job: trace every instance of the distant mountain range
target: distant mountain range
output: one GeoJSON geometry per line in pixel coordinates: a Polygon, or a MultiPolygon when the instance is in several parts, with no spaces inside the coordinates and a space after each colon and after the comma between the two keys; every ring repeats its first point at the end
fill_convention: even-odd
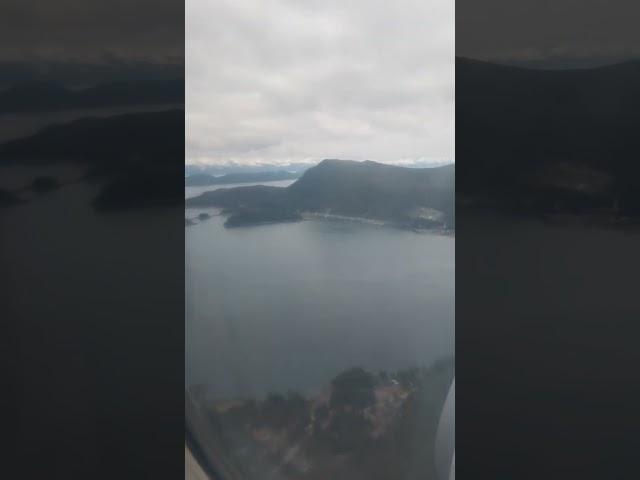
{"type": "Polygon", "coordinates": [[[202,173],[198,173],[190,175],[185,178],[185,186],[189,187],[200,186],[206,186],[232,184],[266,182],[294,179],[300,177],[299,173],[280,170],[277,171],[252,172],[236,173],[231,173],[219,176],[215,176],[202,173]]]}
{"type": "Polygon", "coordinates": [[[536,213],[559,212],[589,212],[609,210],[616,215],[640,215],[640,192],[637,187],[640,170],[637,154],[640,150],[640,61],[590,69],[568,70],[536,70],[497,65],[458,57],[456,61],[456,158],[462,167],[458,173],[456,187],[460,200],[488,203],[498,207],[536,213]]]}
{"type": "Polygon", "coordinates": [[[205,174],[213,176],[220,176],[228,174],[245,173],[256,173],[280,171],[296,172],[298,175],[317,163],[289,163],[285,165],[276,163],[272,163],[250,164],[234,162],[220,164],[194,164],[186,163],[184,166],[185,176],[189,176],[199,174],[205,174]]]}
{"type": "Polygon", "coordinates": [[[184,103],[185,82],[183,78],[171,80],[136,82],[121,82],[104,84],[82,89],[70,89],[61,84],[52,82],[31,82],[18,84],[0,91],[0,113],[43,112],[82,109],[106,108],[128,106],[157,105],[163,105],[184,103]]]}
{"type": "Polygon", "coordinates": [[[455,179],[455,165],[418,169],[386,165],[370,161],[360,162],[341,160],[325,160],[316,166],[307,170],[300,179],[288,187],[253,186],[214,190],[193,198],[186,200],[186,208],[214,206],[223,208],[230,215],[229,226],[299,219],[302,213],[376,220],[410,228],[443,227],[453,228],[455,217],[454,199],[455,179]]]}
{"type": "MultiPolygon", "coordinates": [[[[256,173],[282,171],[295,172],[299,176],[310,167],[317,165],[319,161],[312,161],[288,163],[284,164],[278,162],[250,163],[231,161],[212,164],[201,164],[185,163],[185,176],[189,176],[197,174],[206,174],[214,176],[220,176],[228,174],[243,173],[256,173]]],[[[447,165],[453,162],[449,160],[418,160],[411,162],[403,163],[397,165],[409,168],[429,168],[447,165]]]]}

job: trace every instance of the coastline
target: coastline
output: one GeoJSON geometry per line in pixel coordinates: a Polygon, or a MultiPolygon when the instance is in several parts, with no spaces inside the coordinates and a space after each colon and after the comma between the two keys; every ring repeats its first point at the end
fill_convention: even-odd
{"type": "Polygon", "coordinates": [[[335,214],[316,212],[303,212],[301,213],[303,220],[317,220],[340,221],[358,223],[382,227],[389,227],[413,231],[414,233],[437,234],[445,236],[455,236],[455,229],[450,229],[445,227],[423,228],[417,228],[404,225],[395,222],[363,217],[349,216],[335,214]]]}
{"type": "MultiPolygon", "coordinates": [[[[424,234],[439,235],[451,237],[455,237],[455,230],[441,226],[430,228],[420,228],[409,225],[391,221],[370,218],[309,211],[304,211],[300,213],[300,219],[280,220],[268,220],[252,222],[245,222],[227,225],[228,219],[233,217],[233,213],[224,211],[217,208],[217,212],[209,216],[212,217],[221,216],[226,218],[225,225],[226,228],[237,228],[248,227],[286,223],[294,223],[300,221],[327,221],[355,223],[377,227],[392,228],[413,232],[419,234],[424,234]]],[[[202,222],[197,217],[185,218],[185,220],[192,222],[188,226],[194,226],[202,222]]],[[[202,207],[186,207],[185,210],[194,209],[202,210],[202,207]]]]}

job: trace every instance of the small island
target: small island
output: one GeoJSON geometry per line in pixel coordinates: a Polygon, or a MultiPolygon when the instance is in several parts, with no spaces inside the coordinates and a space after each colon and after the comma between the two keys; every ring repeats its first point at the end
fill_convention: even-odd
{"type": "Polygon", "coordinates": [[[55,177],[51,176],[39,176],[34,179],[31,184],[31,188],[38,193],[43,193],[51,191],[58,189],[61,185],[59,180],[55,177]]]}

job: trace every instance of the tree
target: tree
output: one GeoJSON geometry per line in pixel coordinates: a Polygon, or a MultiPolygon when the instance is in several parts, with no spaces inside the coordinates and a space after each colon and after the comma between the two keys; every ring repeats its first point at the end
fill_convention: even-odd
{"type": "Polygon", "coordinates": [[[375,383],[373,377],[361,368],[352,368],[340,374],[332,380],[332,392],[330,402],[331,408],[350,407],[357,409],[363,409],[375,403],[375,396],[374,389],[375,383]]]}

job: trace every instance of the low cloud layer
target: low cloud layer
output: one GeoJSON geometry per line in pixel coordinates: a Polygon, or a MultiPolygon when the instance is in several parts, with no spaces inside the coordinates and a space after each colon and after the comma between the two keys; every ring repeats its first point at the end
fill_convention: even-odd
{"type": "Polygon", "coordinates": [[[448,0],[402,0],[394,2],[371,0],[301,2],[293,0],[262,1],[258,0],[186,0],[186,137],[187,163],[224,164],[230,162],[247,164],[315,161],[324,158],[370,159],[387,162],[410,162],[416,160],[452,160],[454,156],[454,67],[455,33],[454,3],[448,0]]]}

